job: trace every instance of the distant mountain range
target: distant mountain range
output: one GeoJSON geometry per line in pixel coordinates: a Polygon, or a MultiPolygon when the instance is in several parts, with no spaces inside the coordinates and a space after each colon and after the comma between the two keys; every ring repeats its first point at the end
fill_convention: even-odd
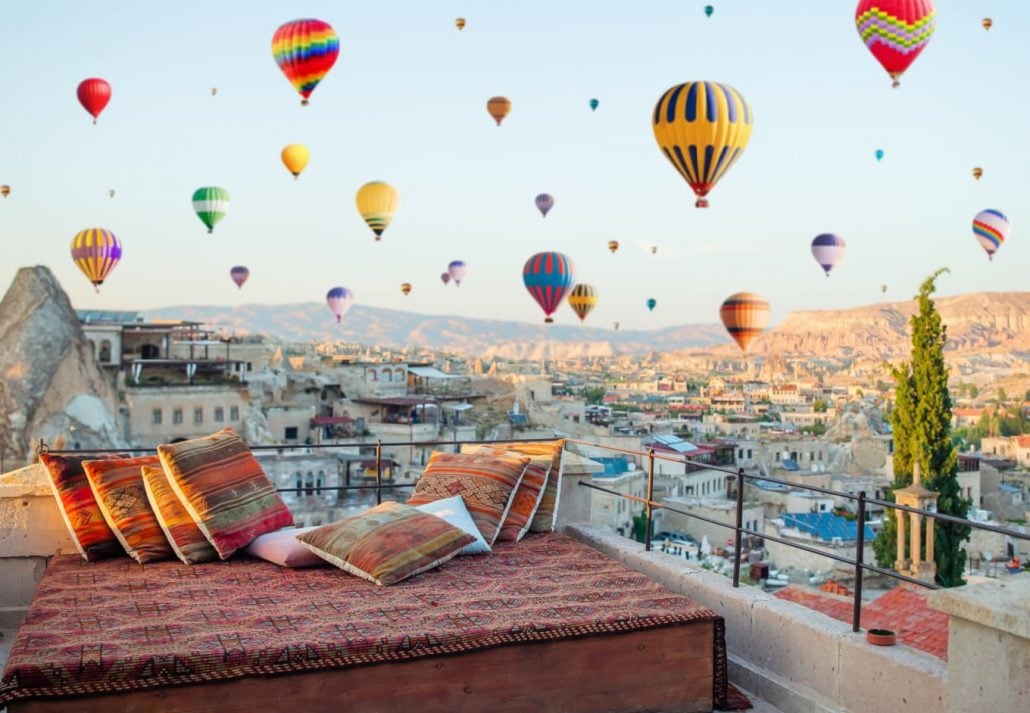
{"type": "MultiPolygon", "coordinates": [[[[144,312],[146,319],[181,319],[223,325],[237,333],[266,334],[286,341],[303,342],[340,340],[394,348],[413,346],[479,356],[529,359],[589,357],[690,350],[737,353],[721,324],[683,325],[654,330],[616,330],[582,326],[550,325],[448,316],[434,316],[358,305],[353,307],[339,326],[326,318],[325,306],[319,302],[284,305],[204,306],[169,307],[144,312]]],[[[752,353],[827,357],[876,356],[887,358],[907,354],[909,347],[908,321],[915,309],[914,300],[839,310],[795,312],[752,345],[752,353]]],[[[939,298],[936,303],[949,332],[949,350],[960,352],[1030,351],[1030,292],[978,293],[939,298]]]]}

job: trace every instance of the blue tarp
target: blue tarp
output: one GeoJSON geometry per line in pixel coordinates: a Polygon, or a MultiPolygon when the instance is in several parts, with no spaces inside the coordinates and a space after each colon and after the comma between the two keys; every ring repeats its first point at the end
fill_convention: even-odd
{"type": "MultiPolygon", "coordinates": [[[[856,541],[858,535],[857,522],[848,520],[833,513],[820,512],[816,513],[790,513],[782,515],[785,525],[799,529],[827,542],[831,542],[836,537],[851,542],[856,541]]],[[[866,542],[871,542],[875,535],[870,526],[866,525],[864,535],[866,542]]]]}

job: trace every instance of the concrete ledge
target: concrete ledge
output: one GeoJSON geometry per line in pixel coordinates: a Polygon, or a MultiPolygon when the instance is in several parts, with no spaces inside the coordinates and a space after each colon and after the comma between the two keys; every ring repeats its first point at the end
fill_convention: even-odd
{"type": "Polygon", "coordinates": [[[948,664],[932,656],[904,646],[876,647],[865,642],[863,634],[854,634],[847,625],[792,602],[779,599],[752,586],[733,587],[729,578],[685,564],[682,559],[656,552],[645,552],[643,545],[586,523],[569,524],[564,532],[612,558],[721,614],[725,620],[731,679],[780,709],[805,713],[824,713],[828,711],[884,711],[926,709],[941,711],[949,710],[948,664]]]}

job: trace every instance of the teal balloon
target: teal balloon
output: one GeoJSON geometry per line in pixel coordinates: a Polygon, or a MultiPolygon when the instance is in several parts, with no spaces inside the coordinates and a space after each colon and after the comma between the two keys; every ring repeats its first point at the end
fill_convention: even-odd
{"type": "Polygon", "coordinates": [[[649,298],[646,302],[647,307],[649,311],[653,311],[657,304],[657,300],[653,298],[649,298]]]}
{"type": "Polygon", "coordinates": [[[589,105],[592,111],[596,111],[599,105],[599,100],[595,98],[591,98],[589,102],[589,105]]]}
{"type": "Polygon", "coordinates": [[[711,17],[714,12],[714,7],[711,5],[706,5],[704,9],[704,11],[707,17],[711,17]]]}
{"type": "Polygon", "coordinates": [[[878,162],[882,160],[885,154],[885,152],[881,149],[877,149],[875,152],[875,157],[878,162]]]}

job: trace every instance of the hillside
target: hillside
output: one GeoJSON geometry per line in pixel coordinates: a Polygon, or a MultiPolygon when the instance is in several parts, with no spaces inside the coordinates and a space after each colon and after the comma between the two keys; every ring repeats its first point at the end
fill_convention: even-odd
{"type": "MultiPolygon", "coordinates": [[[[276,306],[248,305],[237,307],[201,306],[173,307],[145,312],[148,318],[184,319],[219,324],[238,333],[264,333],[286,341],[304,342],[340,339],[373,345],[398,347],[415,346],[464,354],[524,359],[594,357],[639,353],[705,350],[729,355],[740,354],[719,324],[684,325],[649,331],[603,329],[574,325],[548,325],[446,316],[432,316],[365,306],[354,306],[340,326],[327,319],[324,306],[318,302],[276,306]]],[[[846,309],[795,312],[752,345],[752,353],[839,358],[848,357],[892,358],[906,354],[909,348],[908,321],[915,310],[914,300],[846,309]]],[[[948,328],[948,350],[959,354],[1030,352],[1030,292],[978,293],[939,298],[936,303],[948,328]]]]}

